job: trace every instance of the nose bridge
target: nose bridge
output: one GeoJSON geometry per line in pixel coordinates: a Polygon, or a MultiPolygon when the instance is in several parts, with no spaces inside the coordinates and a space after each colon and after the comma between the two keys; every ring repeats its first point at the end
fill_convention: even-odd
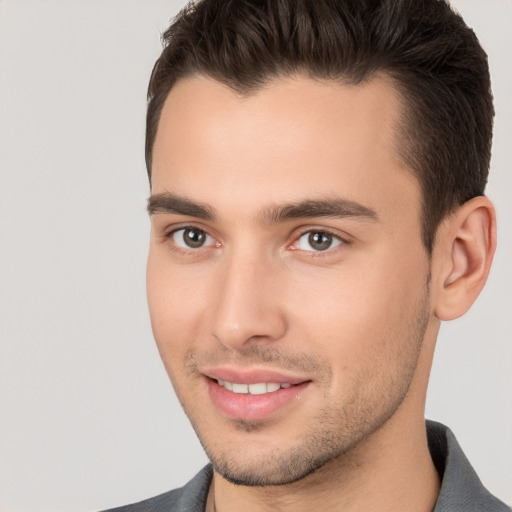
{"type": "Polygon", "coordinates": [[[258,341],[270,341],[275,340],[282,336],[286,329],[285,319],[278,298],[276,276],[276,262],[269,258],[265,253],[246,246],[242,246],[232,250],[224,259],[219,277],[218,289],[214,314],[213,329],[215,338],[226,346],[235,350],[243,348],[247,343],[258,341]]]}

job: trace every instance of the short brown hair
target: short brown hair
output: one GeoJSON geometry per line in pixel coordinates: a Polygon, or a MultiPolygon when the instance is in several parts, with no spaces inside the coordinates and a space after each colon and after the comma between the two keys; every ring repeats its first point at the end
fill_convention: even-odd
{"type": "Polygon", "coordinates": [[[201,0],[191,3],[179,13],[163,36],[164,50],[154,66],[149,86],[146,132],[146,165],[151,180],[152,150],[163,105],[176,80],[195,74],[209,76],[244,94],[254,92],[276,77],[297,74],[354,85],[381,72],[391,77],[404,100],[405,108],[399,132],[402,157],[418,178],[422,191],[422,235],[428,254],[432,251],[438,225],[455,207],[478,195],[483,195],[488,175],[494,114],[487,58],[474,33],[444,0],[201,0]]]}

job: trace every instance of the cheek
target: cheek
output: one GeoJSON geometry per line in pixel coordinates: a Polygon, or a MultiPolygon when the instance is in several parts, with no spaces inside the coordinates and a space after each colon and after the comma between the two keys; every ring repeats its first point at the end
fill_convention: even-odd
{"type": "Polygon", "coordinates": [[[208,300],[204,280],[190,270],[186,270],[182,267],[170,264],[167,258],[158,251],[150,249],[147,267],[147,295],[153,333],[160,353],[166,364],[183,360],[176,354],[182,354],[190,348],[190,343],[199,338],[202,325],[201,321],[205,306],[208,300]],[[173,357],[168,357],[171,350],[173,357]]]}
{"type": "Polygon", "coordinates": [[[427,268],[421,265],[413,267],[390,256],[381,255],[356,269],[348,264],[341,271],[323,276],[307,283],[300,283],[294,296],[301,297],[288,308],[295,316],[291,323],[301,327],[307,335],[311,349],[331,362],[335,375],[345,378],[366,368],[370,372],[383,364],[399,364],[400,351],[407,348],[412,328],[421,309],[419,304],[426,292],[427,268]]]}

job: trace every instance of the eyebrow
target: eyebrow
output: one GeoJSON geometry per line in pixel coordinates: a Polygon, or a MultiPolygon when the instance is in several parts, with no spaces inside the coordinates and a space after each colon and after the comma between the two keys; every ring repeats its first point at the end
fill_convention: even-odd
{"type": "MultiPolygon", "coordinates": [[[[307,200],[281,205],[271,205],[262,211],[259,217],[261,222],[265,224],[273,224],[296,219],[324,217],[341,218],[354,218],[378,222],[379,218],[375,210],[359,203],[338,197],[329,197],[324,199],[312,200],[307,200]]],[[[148,199],[147,210],[150,215],[166,213],[172,213],[180,215],[189,216],[208,221],[215,221],[217,217],[215,210],[209,206],[171,193],[152,194],[148,199]]]]}
{"type": "Polygon", "coordinates": [[[278,205],[272,205],[263,212],[261,218],[264,223],[276,223],[303,218],[329,217],[338,218],[360,218],[373,221],[378,221],[379,219],[376,211],[368,207],[356,202],[341,198],[335,197],[316,200],[307,200],[280,206],[278,205]]]}
{"type": "Polygon", "coordinates": [[[199,218],[200,219],[210,221],[214,221],[216,217],[215,211],[207,205],[201,204],[179,196],[169,193],[152,194],[148,199],[147,208],[149,215],[152,215],[162,213],[171,213],[199,218]]]}

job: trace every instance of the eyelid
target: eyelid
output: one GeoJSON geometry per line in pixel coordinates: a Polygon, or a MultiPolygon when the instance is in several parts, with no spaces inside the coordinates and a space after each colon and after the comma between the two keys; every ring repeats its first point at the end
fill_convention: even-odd
{"type": "Polygon", "coordinates": [[[206,249],[220,247],[221,245],[216,236],[211,233],[209,229],[197,224],[183,223],[184,224],[170,226],[165,229],[162,238],[162,242],[169,244],[172,250],[180,254],[186,254],[197,253],[202,249],[206,249]],[[188,230],[196,230],[204,232],[207,237],[210,238],[213,243],[208,243],[197,248],[187,247],[183,247],[177,244],[173,239],[174,235],[180,231],[188,230]]]}
{"type": "Polygon", "coordinates": [[[185,222],[168,224],[161,229],[162,237],[168,238],[173,235],[177,231],[189,229],[202,231],[211,237],[217,239],[217,235],[212,233],[212,230],[208,227],[196,222],[192,221],[185,222]]]}
{"type": "Polygon", "coordinates": [[[184,250],[197,250],[215,245],[215,239],[205,231],[195,228],[182,228],[173,231],[170,238],[172,238],[174,244],[184,250]],[[197,247],[187,246],[185,239],[185,233],[192,231],[202,233],[204,236],[204,243],[197,247]],[[182,240],[180,242],[180,236],[176,236],[181,232],[183,232],[181,236],[182,240]]]}
{"type": "Polygon", "coordinates": [[[297,233],[293,235],[293,242],[288,246],[290,250],[302,251],[306,253],[312,253],[316,255],[326,255],[341,246],[346,246],[352,244],[349,236],[341,233],[334,229],[318,226],[308,226],[300,229],[297,233]],[[340,241],[340,243],[323,251],[306,250],[298,248],[297,245],[299,241],[303,236],[312,232],[315,233],[322,233],[330,236],[340,241]]]}

